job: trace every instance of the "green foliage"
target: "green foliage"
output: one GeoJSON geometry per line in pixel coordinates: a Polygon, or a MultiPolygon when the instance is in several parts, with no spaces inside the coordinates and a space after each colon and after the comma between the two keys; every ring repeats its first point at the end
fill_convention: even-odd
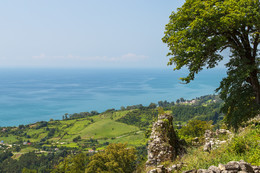
{"type": "Polygon", "coordinates": [[[234,138],[230,144],[228,148],[229,153],[230,152],[234,152],[236,154],[240,156],[247,156],[246,159],[247,159],[249,163],[256,164],[260,164],[260,148],[259,144],[260,136],[260,126],[254,127],[256,126],[252,126],[252,129],[247,133],[243,135],[239,135],[235,137],[234,138]],[[251,153],[250,155],[247,153],[251,153]]]}
{"type": "Polygon", "coordinates": [[[174,70],[178,70],[185,66],[189,69],[189,75],[180,79],[188,83],[195,78],[195,75],[204,68],[214,68],[223,58],[220,52],[228,47],[231,52],[230,61],[225,65],[228,69],[228,76],[222,80],[221,84],[217,91],[220,91],[220,96],[225,102],[223,111],[227,116],[226,120],[229,125],[237,129],[243,120],[245,121],[252,117],[256,116],[260,111],[259,61],[260,62],[258,50],[260,39],[260,4],[259,0],[208,0],[204,1],[198,0],[187,0],[184,4],[177,12],[173,12],[170,16],[170,20],[166,27],[165,35],[162,39],[164,43],[167,43],[170,50],[167,56],[171,56],[168,65],[175,65],[174,70]]]}
{"type": "Polygon", "coordinates": [[[76,142],[80,140],[81,138],[82,137],[78,136],[74,138],[73,141],[74,142],[76,142]]]}
{"type": "Polygon", "coordinates": [[[136,153],[135,149],[126,147],[126,144],[118,143],[120,144],[111,144],[107,147],[103,153],[101,152],[96,154],[92,156],[86,170],[87,173],[98,172],[100,172],[121,173],[122,172],[129,173],[133,172],[135,167],[136,153]]]}
{"type": "Polygon", "coordinates": [[[187,121],[191,119],[197,119],[207,121],[211,120],[215,123],[213,124],[217,123],[217,121],[221,120],[220,107],[221,104],[216,104],[214,103],[206,106],[202,106],[184,105],[176,105],[173,107],[172,108],[172,113],[175,120],[176,121],[187,121]]]}
{"type": "Polygon", "coordinates": [[[194,138],[195,137],[199,137],[203,135],[204,135],[205,131],[205,130],[210,129],[211,123],[213,123],[209,121],[209,122],[198,120],[191,120],[185,125],[187,126],[184,126],[178,131],[180,136],[183,137],[190,137],[194,138]]]}
{"type": "Polygon", "coordinates": [[[37,170],[33,169],[31,169],[23,168],[22,173],[37,173],[37,170]]]}
{"type": "Polygon", "coordinates": [[[84,153],[80,153],[74,156],[72,155],[67,156],[64,160],[57,165],[55,169],[52,170],[52,173],[61,173],[65,172],[74,173],[84,173],[86,168],[86,166],[88,163],[88,158],[84,153]]]}
{"type": "Polygon", "coordinates": [[[125,116],[117,120],[119,122],[121,122],[130,125],[134,125],[140,128],[141,129],[147,129],[147,128],[157,117],[158,113],[159,112],[154,109],[138,109],[127,113],[125,116]]]}
{"type": "Polygon", "coordinates": [[[55,163],[62,157],[65,157],[67,153],[62,151],[58,153],[45,154],[47,155],[39,154],[37,154],[33,152],[26,153],[22,155],[18,160],[11,158],[10,152],[5,152],[0,154],[0,155],[3,160],[1,160],[0,165],[0,173],[16,172],[33,173],[35,172],[42,173],[50,172],[50,170],[55,163]]]}
{"type": "MultiPolygon", "coordinates": [[[[211,150],[211,152],[203,152],[203,146],[198,148],[192,147],[194,148],[189,148],[187,153],[184,157],[179,160],[175,160],[177,162],[187,163],[187,166],[182,169],[182,171],[186,170],[197,169],[208,169],[212,165],[218,166],[219,163],[225,164],[230,161],[236,161],[243,160],[254,165],[260,165],[260,147],[259,143],[260,139],[260,126],[251,126],[246,128],[242,133],[238,134],[228,142],[219,146],[217,149],[211,150]]],[[[225,137],[230,139],[230,135],[225,137]]]]}
{"type": "Polygon", "coordinates": [[[158,114],[161,115],[165,113],[163,107],[158,107],[158,114]]]}

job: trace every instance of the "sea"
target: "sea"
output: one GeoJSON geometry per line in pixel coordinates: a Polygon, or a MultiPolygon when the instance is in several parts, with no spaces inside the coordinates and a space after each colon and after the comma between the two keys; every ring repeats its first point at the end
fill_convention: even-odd
{"type": "Polygon", "coordinates": [[[215,89],[219,86],[219,82],[226,76],[226,69],[221,69],[205,70],[196,75],[195,80],[188,84],[184,84],[179,78],[187,75],[187,70],[175,71],[171,69],[63,69],[38,69],[34,68],[26,69],[16,69],[0,69],[0,126],[17,126],[21,124],[27,124],[39,121],[47,121],[51,119],[61,119],[65,113],[73,114],[71,113],[89,112],[93,110],[100,112],[113,108],[118,109],[122,106],[141,104],[147,107],[151,102],[156,103],[161,100],[176,101],[178,98],[191,99],[209,94],[216,94],[215,89]]]}

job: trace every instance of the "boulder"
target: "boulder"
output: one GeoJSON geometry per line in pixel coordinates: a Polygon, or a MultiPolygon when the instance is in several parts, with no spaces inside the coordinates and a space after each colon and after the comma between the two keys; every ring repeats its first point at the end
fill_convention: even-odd
{"type": "Polygon", "coordinates": [[[252,166],[253,169],[255,173],[258,172],[260,172],[260,166],[252,166]]]}
{"type": "Polygon", "coordinates": [[[201,169],[197,170],[197,173],[215,173],[211,170],[204,169],[201,169]]]}
{"type": "Polygon", "coordinates": [[[225,170],[232,171],[239,171],[240,167],[238,163],[239,162],[234,161],[230,161],[232,162],[228,162],[225,166],[225,170]]]}
{"type": "Polygon", "coordinates": [[[231,170],[225,170],[220,173],[237,173],[239,171],[231,170]]]}
{"type": "Polygon", "coordinates": [[[253,173],[254,171],[254,170],[250,164],[243,161],[241,161],[238,163],[240,167],[241,172],[242,171],[246,171],[244,172],[253,173]]]}
{"type": "Polygon", "coordinates": [[[221,169],[218,167],[214,166],[211,166],[207,169],[210,170],[211,170],[216,173],[221,173],[221,169]]]}
{"type": "Polygon", "coordinates": [[[209,142],[205,143],[205,144],[203,148],[203,151],[210,152],[211,148],[211,144],[212,143],[209,142]]]}
{"type": "Polygon", "coordinates": [[[224,165],[220,163],[218,166],[218,167],[221,171],[225,170],[225,165],[224,165]]]}

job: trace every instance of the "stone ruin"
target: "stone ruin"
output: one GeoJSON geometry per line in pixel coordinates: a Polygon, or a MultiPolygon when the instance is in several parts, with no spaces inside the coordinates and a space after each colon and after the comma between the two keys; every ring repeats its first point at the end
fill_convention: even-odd
{"type": "Polygon", "coordinates": [[[217,138],[221,135],[226,135],[230,136],[228,138],[230,141],[233,137],[233,135],[229,130],[221,129],[217,129],[216,132],[212,132],[211,130],[206,130],[204,135],[205,139],[205,143],[203,149],[205,151],[209,152],[214,149],[219,148],[217,147],[227,142],[226,140],[220,140],[217,138]]]}
{"type": "Polygon", "coordinates": [[[231,161],[226,164],[227,165],[219,164],[217,168],[217,166],[211,166],[207,169],[200,169],[196,170],[196,169],[185,171],[182,173],[260,173],[260,166],[252,166],[251,164],[244,162],[246,161],[240,160],[242,161],[231,161]]]}
{"type": "Polygon", "coordinates": [[[173,117],[169,114],[165,113],[158,116],[158,121],[153,124],[152,130],[149,142],[148,143],[148,161],[146,162],[146,166],[149,167],[157,167],[161,162],[168,161],[173,161],[178,155],[182,155],[186,152],[180,141],[178,139],[174,130],[172,123],[173,117]]]}
{"type": "MultiPolygon", "coordinates": [[[[217,166],[212,165],[207,169],[194,169],[186,171],[181,172],[184,173],[260,173],[260,166],[253,166],[249,163],[246,162],[242,160],[240,161],[231,161],[224,165],[225,164],[220,164],[217,166]]],[[[180,170],[182,167],[182,165],[174,165],[172,166],[173,167],[167,168],[162,165],[158,165],[157,168],[151,170],[147,173],[165,173],[180,172],[180,170]]]]}

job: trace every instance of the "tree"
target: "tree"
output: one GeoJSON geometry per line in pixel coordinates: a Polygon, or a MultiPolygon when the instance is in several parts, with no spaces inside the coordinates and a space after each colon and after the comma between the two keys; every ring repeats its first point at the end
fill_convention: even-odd
{"type": "Polygon", "coordinates": [[[161,39],[169,46],[170,52],[166,55],[171,56],[167,65],[176,65],[174,70],[178,70],[185,66],[189,69],[189,75],[180,79],[187,83],[194,79],[196,74],[204,68],[214,68],[224,57],[220,54],[224,49],[229,49],[231,54],[228,63],[225,64],[227,68],[227,76],[221,82],[219,87],[216,91],[220,91],[220,96],[225,102],[222,110],[226,115],[226,119],[229,126],[233,126],[237,129],[242,122],[259,114],[260,110],[260,96],[259,73],[260,57],[259,59],[260,27],[260,4],[259,0],[187,0],[184,4],[177,12],[173,12],[170,16],[170,20],[166,27],[165,36],[161,39]]]}
{"type": "Polygon", "coordinates": [[[100,152],[94,155],[90,158],[90,163],[89,163],[85,172],[87,173],[90,172],[104,172],[119,173],[123,172],[128,173],[130,173],[134,171],[134,165],[136,158],[136,152],[134,148],[128,148],[127,149],[126,144],[119,143],[117,144],[109,144],[107,148],[106,147],[105,152],[100,152]]]}
{"type": "Polygon", "coordinates": [[[200,137],[200,136],[204,135],[205,131],[205,130],[210,129],[210,127],[212,123],[212,121],[206,122],[207,121],[195,120],[191,120],[185,125],[187,126],[183,126],[179,131],[179,134],[182,136],[188,136],[193,138],[196,137],[200,137]]]}
{"type": "Polygon", "coordinates": [[[149,103],[151,104],[147,107],[150,109],[155,109],[157,106],[157,104],[153,103],[149,103]]]}
{"type": "Polygon", "coordinates": [[[67,156],[64,160],[57,165],[56,165],[55,169],[52,170],[51,173],[59,173],[63,172],[78,173],[84,173],[85,171],[86,166],[88,162],[88,157],[84,154],[82,153],[78,153],[80,154],[74,155],[76,156],[72,155],[67,156]]]}

